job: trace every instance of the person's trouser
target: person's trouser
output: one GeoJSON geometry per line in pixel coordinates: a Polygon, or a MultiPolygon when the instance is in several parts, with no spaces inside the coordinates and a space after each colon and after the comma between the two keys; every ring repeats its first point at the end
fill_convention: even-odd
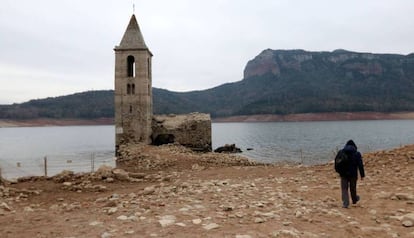
{"type": "Polygon", "coordinates": [[[349,194],[348,189],[349,189],[353,203],[355,203],[358,201],[356,188],[357,182],[357,177],[341,177],[341,182],[342,200],[344,208],[349,206],[349,194]]]}

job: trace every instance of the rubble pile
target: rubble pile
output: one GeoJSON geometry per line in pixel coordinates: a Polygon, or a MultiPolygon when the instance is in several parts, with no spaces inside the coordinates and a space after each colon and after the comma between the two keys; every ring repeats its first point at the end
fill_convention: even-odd
{"type": "Polygon", "coordinates": [[[227,154],[215,153],[210,152],[206,153],[195,152],[188,148],[178,144],[167,144],[159,146],[150,146],[142,144],[128,144],[120,147],[120,159],[117,160],[117,166],[125,169],[129,171],[134,170],[138,171],[159,170],[164,170],[170,168],[174,168],[182,166],[187,166],[187,168],[196,164],[200,166],[209,167],[243,166],[251,166],[260,165],[261,163],[249,160],[245,157],[227,154]]]}

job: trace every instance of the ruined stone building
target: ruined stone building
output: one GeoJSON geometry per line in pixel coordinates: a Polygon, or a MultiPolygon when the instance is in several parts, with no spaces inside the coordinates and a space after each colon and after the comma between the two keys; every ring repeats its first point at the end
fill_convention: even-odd
{"type": "Polygon", "coordinates": [[[152,53],[146,45],[135,16],[133,14],[119,45],[114,48],[115,54],[115,90],[114,94],[115,100],[115,147],[116,155],[118,155],[120,145],[128,143],[162,144],[165,143],[177,142],[193,149],[198,150],[211,151],[211,120],[209,114],[193,114],[177,116],[173,115],[158,117],[158,119],[153,117],[152,102],[152,53]]]}

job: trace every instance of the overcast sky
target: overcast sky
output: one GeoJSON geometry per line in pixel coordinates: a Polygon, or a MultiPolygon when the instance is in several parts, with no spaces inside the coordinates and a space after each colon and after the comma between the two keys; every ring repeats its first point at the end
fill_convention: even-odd
{"type": "Polygon", "coordinates": [[[174,91],[202,90],[222,84],[242,80],[245,64],[265,49],[302,49],[310,51],[332,51],[336,49],[343,49],[360,52],[408,54],[414,52],[414,1],[409,0],[198,0],[16,0],[0,0],[0,104],[18,103],[33,99],[65,95],[90,90],[114,89],[114,46],[119,44],[133,11],[132,3],[135,3],[135,13],[146,43],[154,55],[153,60],[153,86],[174,91]]]}

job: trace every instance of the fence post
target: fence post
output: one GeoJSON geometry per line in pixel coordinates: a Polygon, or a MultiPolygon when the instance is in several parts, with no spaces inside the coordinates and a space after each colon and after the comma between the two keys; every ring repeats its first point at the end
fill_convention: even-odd
{"type": "Polygon", "coordinates": [[[47,156],[45,156],[44,159],[44,172],[46,178],[47,176],[47,156]]]}
{"type": "Polygon", "coordinates": [[[301,164],[303,164],[303,151],[304,150],[300,149],[301,159],[301,164]]]}
{"type": "Polygon", "coordinates": [[[91,172],[94,172],[94,164],[95,156],[93,152],[91,155],[91,172]]]}

